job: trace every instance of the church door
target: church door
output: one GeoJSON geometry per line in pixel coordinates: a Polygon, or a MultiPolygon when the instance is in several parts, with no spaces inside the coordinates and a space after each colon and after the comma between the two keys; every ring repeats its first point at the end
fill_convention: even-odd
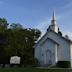
{"type": "Polygon", "coordinates": [[[52,51],[48,50],[46,52],[46,65],[48,65],[48,66],[52,64],[51,56],[51,52],[52,51]]]}

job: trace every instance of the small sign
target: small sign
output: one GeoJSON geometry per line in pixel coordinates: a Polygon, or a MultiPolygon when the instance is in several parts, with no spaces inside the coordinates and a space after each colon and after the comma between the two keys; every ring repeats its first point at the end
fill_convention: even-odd
{"type": "Polygon", "coordinates": [[[16,56],[12,56],[10,59],[10,64],[20,64],[21,58],[21,57],[16,56]]]}

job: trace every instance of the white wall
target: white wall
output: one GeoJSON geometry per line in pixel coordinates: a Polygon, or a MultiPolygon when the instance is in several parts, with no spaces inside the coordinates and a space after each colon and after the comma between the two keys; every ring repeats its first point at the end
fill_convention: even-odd
{"type": "Polygon", "coordinates": [[[51,61],[52,65],[55,65],[57,60],[57,59],[56,55],[57,57],[56,53],[57,54],[56,50],[57,48],[57,44],[53,42],[49,39],[46,39],[39,47],[38,45],[36,49],[35,47],[35,58],[36,58],[40,61],[41,65],[44,65],[48,63],[48,60],[49,56],[47,54],[47,50],[50,50],[51,52],[51,61]]]}
{"type": "Polygon", "coordinates": [[[42,63],[45,63],[46,60],[45,60],[45,55],[44,58],[42,57],[41,56],[43,53],[45,53],[45,51],[46,49],[51,49],[52,50],[52,52],[55,55],[52,57],[53,59],[52,59],[53,60],[52,62],[54,66],[55,63],[58,60],[58,61],[70,61],[70,43],[68,42],[59,36],[52,32],[49,32],[44,36],[44,38],[42,38],[38,45],[36,46],[36,48],[35,48],[35,58],[38,58],[42,63]],[[45,39],[49,38],[55,41],[56,42],[60,45],[58,46],[58,51],[60,51],[58,52],[59,55],[58,55],[58,59],[55,57],[57,53],[54,52],[57,51],[56,49],[55,49],[56,47],[54,46],[55,44],[48,40],[45,39]],[[43,62],[43,59],[44,59],[44,62],[43,62]],[[46,40],[46,41],[45,41],[46,40]],[[45,42],[44,41],[45,41],[45,42]],[[55,48],[54,48],[55,47],[55,48]],[[54,58],[53,57],[54,57],[54,58]],[[43,58],[43,59],[42,59],[43,58]],[[56,59],[56,60],[55,59],[56,59]],[[54,60],[55,60],[55,61],[54,60]]]}
{"type": "Polygon", "coordinates": [[[66,61],[70,61],[70,43],[65,40],[52,32],[49,32],[47,36],[48,37],[52,39],[58,43],[59,43],[59,48],[60,54],[59,61],[63,61],[61,60],[66,61]]]}
{"type": "Polygon", "coordinates": [[[71,66],[72,68],[72,43],[70,46],[70,56],[71,66]]]}
{"type": "Polygon", "coordinates": [[[41,59],[43,63],[46,64],[48,63],[48,57],[50,57],[50,56],[47,55],[48,50],[50,50],[51,51],[51,61],[54,66],[55,62],[55,43],[54,43],[48,39],[42,44],[41,45],[41,50],[42,48],[41,54],[43,54],[43,56],[41,56],[41,59]],[[43,61],[44,61],[45,62],[43,62],[43,61]]]}

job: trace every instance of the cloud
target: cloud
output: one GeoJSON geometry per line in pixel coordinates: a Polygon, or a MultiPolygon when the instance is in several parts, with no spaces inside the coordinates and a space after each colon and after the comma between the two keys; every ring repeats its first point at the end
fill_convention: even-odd
{"type": "Polygon", "coordinates": [[[45,34],[50,22],[50,19],[46,18],[48,19],[46,19],[43,21],[42,21],[33,27],[40,30],[41,31],[41,35],[38,40],[40,40],[41,37],[45,34]]]}
{"type": "Polygon", "coordinates": [[[68,35],[70,37],[68,38],[72,40],[72,7],[71,9],[72,5],[72,0],[71,2],[65,5],[65,6],[61,8],[59,12],[61,13],[59,14],[58,15],[58,19],[57,17],[59,27],[62,28],[60,30],[62,31],[63,35],[63,36],[68,35]]]}
{"type": "Polygon", "coordinates": [[[72,32],[68,31],[63,31],[63,36],[68,35],[69,39],[71,39],[72,41],[72,32]]]}
{"type": "MultiPolygon", "coordinates": [[[[61,9],[60,14],[57,15],[57,23],[61,29],[61,30],[63,34],[63,36],[68,35],[71,40],[72,40],[72,31],[71,33],[72,29],[71,30],[72,24],[71,26],[72,22],[72,7],[71,9],[72,5],[72,2],[69,3],[62,8],[61,9]]],[[[41,30],[42,34],[40,38],[45,34],[47,29],[50,24],[51,19],[48,18],[46,19],[43,21],[42,21],[35,26],[34,28],[36,28],[40,30],[41,30]]]]}
{"type": "Polygon", "coordinates": [[[49,25],[50,21],[50,19],[47,19],[37,24],[34,28],[35,28],[39,29],[42,33],[41,37],[42,36],[45,34],[45,33],[49,25]]]}
{"type": "MultiPolygon", "coordinates": [[[[34,28],[35,28],[39,29],[42,33],[41,37],[38,39],[38,40],[45,34],[47,29],[49,26],[51,22],[51,19],[47,19],[37,24],[34,28]]],[[[62,28],[61,26],[62,31],[61,29],[62,33],[63,33],[63,36],[68,35],[70,37],[68,38],[72,40],[72,35],[71,31],[67,30],[63,30],[64,29],[64,28],[62,29],[62,28]]],[[[58,20],[63,21],[63,17],[64,19],[67,15],[68,14],[65,15],[64,13],[64,16],[62,15],[59,16],[58,14],[57,18],[58,20]]],[[[64,27],[65,24],[62,26],[64,27]]]]}

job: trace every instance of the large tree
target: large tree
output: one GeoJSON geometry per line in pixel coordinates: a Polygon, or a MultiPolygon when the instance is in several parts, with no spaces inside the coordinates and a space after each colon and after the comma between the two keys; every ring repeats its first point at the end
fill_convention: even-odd
{"type": "Polygon", "coordinates": [[[14,55],[20,56],[22,61],[21,62],[25,64],[26,62],[26,64],[30,64],[32,62],[33,58],[34,53],[33,55],[34,50],[33,45],[34,47],[35,41],[38,41],[36,40],[40,37],[41,33],[38,29],[34,29],[28,28],[30,29],[24,28],[23,27],[21,24],[14,23],[10,25],[10,28],[8,28],[8,24],[6,20],[4,19],[0,19],[0,30],[4,30],[2,31],[0,31],[0,49],[1,53],[0,51],[0,57],[2,60],[1,59],[0,63],[1,61],[6,59],[7,61],[6,62],[2,61],[5,63],[7,62],[8,64],[7,60],[8,62],[11,56],[16,56],[14,55]]]}
{"type": "Polygon", "coordinates": [[[24,29],[22,30],[12,30],[9,32],[8,32],[7,36],[8,34],[7,38],[8,36],[7,40],[8,38],[6,50],[8,56],[12,56],[16,55],[21,56],[23,64],[24,63],[28,63],[29,62],[30,63],[32,57],[33,59],[33,52],[34,48],[33,47],[35,43],[35,42],[38,38],[40,35],[40,31],[36,29],[24,29]]]}

